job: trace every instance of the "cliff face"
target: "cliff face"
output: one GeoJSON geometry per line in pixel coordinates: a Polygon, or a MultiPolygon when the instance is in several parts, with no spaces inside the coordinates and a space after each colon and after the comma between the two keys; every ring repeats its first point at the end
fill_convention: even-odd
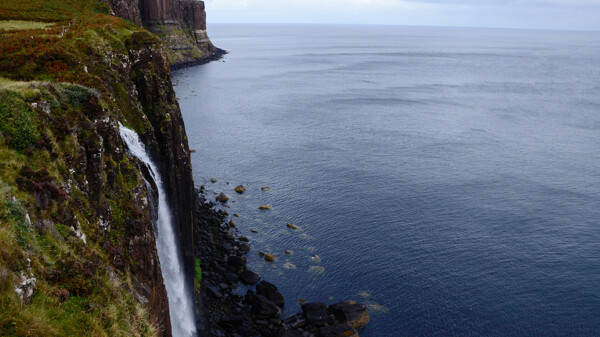
{"type": "Polygon", "coordinates": [[[131,72],[133,80],[143,112],[153,127],[140,136],[149,146],[155,162],[159,163],[165,187],[169,196],[170,205],[179,240],[187,275],[192,276],[194,244],[196,236],[195,229],[195,209],[196,201],[189,148],[183,120],[172,85],[170,66],[166,54],[163,49],[157,48],[156,41],[133,37],[127,42],[132,62],[131,72]]]}
{"type": "Polygon", "coordinates": [[[217,50],[212,44],[206,32],[206,15],[204,2],[196,0],[106,0],[111,7],[115,15],[122,17],[146,28],[159,36],[169,48],[168,53],[169,59],[174,66],[192,63],[212,57],[217,50]]]}
{"type": "MultiPolygon", "coordinates": [[[[128,154],[119,135],[118,121],[139,133],[161,171],[182,245],[181,250],[187,253],[186,266],[191,269],[194,237],[195,199],[188,146],[183,122],[171,83],[169,55],[157,37],[110,15],[108,6],[98,6],[96,0],[83,0],[67,5],[61,0],[31,0],[32,8],[40,8],[40,15],[48,15],[44,8],[52,6],[61,19],[70,17],[69,24],[44,29],[4,32],[0,44],[0,304],[0,335],[63,335],[170,336],[169,306],[157,254],[151,207],[156,191],[146,186],[143,179],[146,168],[128,154]]],[[[0,19],[32,20],[38,15],[33,11],[24,11],[19,1],[0,2],[0,19]]],[[[119,8],[135,22],[137,17],[135,1],[114,2],[112,10],[119,8]]]]}

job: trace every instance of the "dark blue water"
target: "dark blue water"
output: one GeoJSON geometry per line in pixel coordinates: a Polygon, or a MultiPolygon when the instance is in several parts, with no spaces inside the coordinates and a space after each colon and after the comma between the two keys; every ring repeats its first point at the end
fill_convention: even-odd
{"type": "Polygon", "coordinates": [[[233,196],[229,212],[241,214],[237,221],[240,234],[248,236],[254,247],[249,255],[250,267],[278,285],[288,300],[287,313],[299,310],[296,298],[329,302],[351,298],[368,303],[373,321],[359,334],[363,337],[428,336],[600,336],[600,34],[533,31],[355,26],[216,25],[209,27],[214,44],[231,51],[224,61],[176,72],[175,79],[191,147],[196,183],[233,196]],[[259,251],[273,252],[279,260],[268,264],[257,255],[259,251]],[[232,191],[236,184],[245,184],[249,190],[241,196],[232,191]],[[261,204],[273,204],[272,211],[258,211],[261,204]],[[297,231],[286,228],[288,221],[302,228],[297,231]],[[284,269],[286,261],[295,265],[297,269],[284,269]],[[315,253],[322,261],[310,260],[315,253]]]}

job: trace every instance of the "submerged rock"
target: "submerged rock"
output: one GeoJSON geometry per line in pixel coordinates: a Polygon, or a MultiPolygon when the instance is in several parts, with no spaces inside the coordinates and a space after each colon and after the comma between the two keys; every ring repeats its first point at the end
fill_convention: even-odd
{"type": "Polygon", "coordinates": [[[215,199],[220,202],[224,203],[228,201],[229,199],[229,197],[224,193],[222,192],[218,194],[215,199]]]}
{"type": "Polygon", "coordinates": [[[310,266],[308,270],[308,272],[313,274],[318,275],[324,274],[325,270],[325,268],[321,266],[310,266]]]}
{"type": "Polygon", "coordinates": [[[290,223],[288,223],[287,226],[288,228],[296,230],[297,228],[298,230],[298,227],[290,223]]]}
{"type": "Polygon", "coordinates": [[[272,206],[270,205],[261,205],[260,207],[259,205],[259,210],[271,210],[272,206]]]}
{"type": "Polygon", "coordinates": [[[243,185],[239,185],[234,189],[237,193],[241,194],[246,191],[246,189],[243,185]]]}
{"type": "Polygon", "coordinates": [[[268,187],[264,186],[266,187],[261,187],[262,192],[263,191],[267,191],[270,190],[270,187],[268,187]]]}
{"type": "Polygon", "coordinates": [[[296,266],[293,264],[289,262],[286,262],[283,266],[284,269],[296,269],[296,266]]]}
{"type": "Polygon", "coordinates": [[[212,179],[211,177],[210,182],[214,184],[215,182],[216,184],[217,180],[213,178],[212,179]]]}

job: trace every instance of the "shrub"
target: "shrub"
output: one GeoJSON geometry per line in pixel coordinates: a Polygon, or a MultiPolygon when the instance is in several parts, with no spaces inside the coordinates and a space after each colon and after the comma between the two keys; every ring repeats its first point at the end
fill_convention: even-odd
{"type": "Polygon", "coordinates": [[[36,126],[37,124],[36,117],[30,107],[14,92],[0,92],[0,130],[7,140],[10,145],[19,151],[22,151],[29,147],[30,144],[38,139],[39,135],[36,126]]]}

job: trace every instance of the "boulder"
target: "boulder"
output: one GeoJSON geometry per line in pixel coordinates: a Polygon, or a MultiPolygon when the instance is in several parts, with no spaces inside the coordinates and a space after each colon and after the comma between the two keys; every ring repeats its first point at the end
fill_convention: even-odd
{"type": "Polygon", "coordinates": [[[325,326],[319,329],[320,336],[325,337],[359,337],[358,333],[353,327],[346,323],[335,325],[325,326]]]}
{"type": "Polygon", "coordinates": [[[315,303],[306,303],[302,305],[303,314],[306,319],[308,324],[317,326],[321,326],[329,322],[329,316],[327,308],[325,304],[321,302],[315,303]]]}
{"type": "Polygon", "coordinates": [[[297,228],[298,230],[298,227],[290,223],[288,223],[287,226],[288,228],[296,230],[297,228]]]}
{"type": "Polygon", "coordinates": [[[260,281],[261,277],[256,273],[252,271],[245,269],[239,276],[240,279],[243,283],[251,285],[255,284],[260,281]]]}
{"type": "Polygon", "coordinates": [[[253,294],[247,299],[250,304],[252,315],[259,319],[278,318],[281,316],[281,309],[274,303],[268,299],[264,296],[259,294],[253,294]]]}
{"type": "Polygon", "coordinates": [[[270,262],[274,262],[276,260],[274,255],[269,253],[265,253],[264,256],[265,261],[270,262]]]}
{"type": "Polygon", "coordinates": [[[240,193],[238,194],[242,194],[247,189],[242,185],[240,185],[234,188],[235,192],[240,193]]]}
{"type": "Polygon", "coordinates": [[[270,205],[261,205],[260,207],[259,205],[259,210],[269,210],[273,207],[270,205]]]}
{"type": "Polygon", "coordinates": [[[215,199],[220,202],[224,203],[228,201],[229,199],[229,197],[224,193],[222,192],[218,194],[215,199]]]}
{"type": "Polygon", "coordinates": [[[266,281],[262,281],[256,286],[256,290],[257,294],[264,296],[275,304],[280,307],[284,307],[284,298],[282,294],[281,294],[276,286],[266,281]]]}
{"type": "Polygon", "coordinates": [[[343,322],[347,322],[351,327],[358,329],[366,325],[370,321],[370,317],[366,305],[357,303],[353,301],[345,301],[330,305],[328,308],[329,313],[333,315],[337,321],[343,322]]]}
{"type": "Polygon", "coordinates": [[[235,255],[231,255],[230,257],[229,255],[227,262],[229,266],[234,272],[238,274],[242,272],[246,267],[246,258],[237,256],[235,255]]]}

